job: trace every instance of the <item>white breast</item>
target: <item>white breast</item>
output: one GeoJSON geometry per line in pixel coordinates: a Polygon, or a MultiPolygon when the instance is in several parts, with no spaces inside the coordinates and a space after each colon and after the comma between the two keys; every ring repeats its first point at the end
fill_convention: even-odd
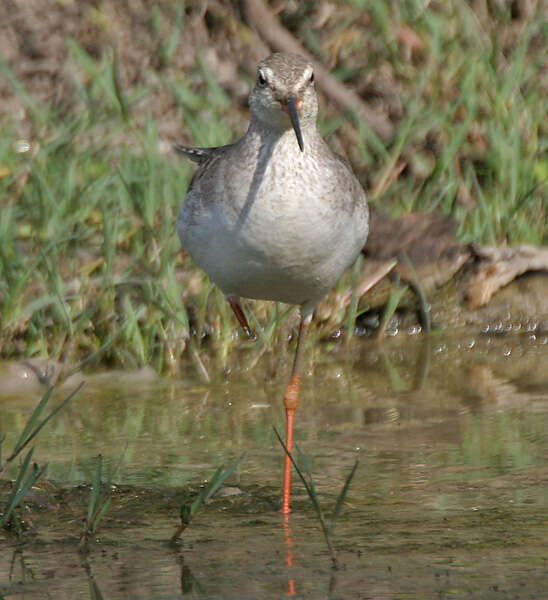
{"type": "Polygon", "coordinates": [[[309,301],[318,301],[335,283],[347,267],[354,261],[364,244],[367,234],[367,212],[364,194],[351,172],[331,178],[331,170],[342,164],[334,161],[317,161],[311,148],[300,153],[292,136],[288,144],[280,143],[275,146],[263,146],[251,165],[234,160],[223,161],[212,175],[200,178],[187,197],[179,216],[177,227],[184,248],[225,294],[300,304],[309,301]]]}

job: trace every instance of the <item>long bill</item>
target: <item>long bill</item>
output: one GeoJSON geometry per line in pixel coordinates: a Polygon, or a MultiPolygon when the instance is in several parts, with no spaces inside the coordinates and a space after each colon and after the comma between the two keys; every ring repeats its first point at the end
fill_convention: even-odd
{"type": "Polygon", "coordinates": [[[304,144],[299,121],[297,109],[297,99],[293,96],[289,96],[284,100],[282,105],[289,116],[298,141],[299,147],[302,153],[304,150],[304,144]]]}

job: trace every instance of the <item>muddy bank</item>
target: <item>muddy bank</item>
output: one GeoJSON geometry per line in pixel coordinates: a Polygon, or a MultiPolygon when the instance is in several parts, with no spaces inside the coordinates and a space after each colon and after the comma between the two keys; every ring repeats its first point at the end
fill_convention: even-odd
{"type": "MultiPolygon", "coordinates": [[[[413,213],[397,219],[377,214],[372,215],[370,236],[363,252],[364,261],[356,285],[359,295],[362,282],[367,282],[372,273],[387,271],[387,275],[364,293],[359,302],[356,333],[363,335],[376,335],[379,342],[385,334],[378,331],[391,294],[396,290],[401,293],[394,314],[386,328],[390,336],[432,330],[442,331],[465,330],[472,335],[481,333],[538,335],[548,331],[548,250],[525,245],[514,248],[484,246],[460,243],[455,236],[456,223],[448,217],[434,213],[413,213]]],[[[329,329],[338,330],[344,309],[350,304],[351,295],[347,292],[338,296],[333,293],[321,303],[317,313],[317,320],[322,323],[322,332],[329,337],[329,329]]]]}

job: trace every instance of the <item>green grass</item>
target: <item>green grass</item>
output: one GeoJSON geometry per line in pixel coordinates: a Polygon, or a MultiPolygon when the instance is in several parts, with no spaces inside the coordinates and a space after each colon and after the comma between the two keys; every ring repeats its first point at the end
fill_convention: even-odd
{"type": "Polygon", "coordinates": [[[170,543],[174,544],[178,541],[197,514],[204,508],[209,499],[213,497],[227,479],[236,469],[244,457],[244,452],[226,471],[223,465],[217,468],[205,486],[200,491],[197,497],[192,500],[185,501],[181,504],[180,511],[181,524],[175,531],[170,539],[170,543]]]}
{"type": "MultiPolygon", "coordinates": [[[[132,86],[124,87],[120,76],[120,59],[116,50],[107,47],[99,59],[88,54],[77,39],[66,38],[66,60],[72,74],[72,94],[55,103],[41,103],[0,56],[0,71],[31,121],[30,151],[22,153],[15,120],[3,119],[0,140],[0,283],[1,357],[47,356],[77,367],[101,365],[136,368],[148,363],[161,373],[178,372],[181,356],[195,358],[205,379],[209,376],[201,345],[211,339],[206,351],[226,366],[229,350],[243,337],[235,337],[236,323],[219,293],[181,252],[174,225],[193,167],[171,152],[158,131],[161,121],[146,108],[149,94],[159,91],[175,105],[181,118],[179,137],[199,145],[225,144],[245,130],[233,100],[200,58],[190,72],[179,72],[170,67],[182,44],[180,37],[190,25],[181,8],[160,43],[158,65],[132,86]]],[[[291,24],[293,33],[327,61],[330,41],[346,30],[356,30],[333,70],[350,85],[358,87],[367,73],[386,65],[394,76],[393,86],[402,106],[394,140],[384,144],[362,123],[352,123],[350,145],[342,127],[344,119],[330,108],[320,118],[321,128],[335,144],[344,145],[376,209],[398,216],[416,210],[437,210],[455,217],[462,241],[547,244],[548,240],[547,83],[541,69],[548,27],[540,12],[514,31],[509,10],[501,2],[487,20],[476,17],[466,1],[432,4],[427,10],[421,2],[350,2],[321,29],[312,28],[312,8],[303,7],[291,24]],[[421,37],[426,47],[418,55],[407,59],[394,33],[404,23],[421,37]],[[402,162],[406,166],[398,176],[390,177],[402,162]],[[363,10],[368,10],[368,28],[362,24],[363,10]],[[501,38],[514,40],[501,48],[501,38]]],[[[254,308],[264,329],[263,350],[280,345],[286,337],[287,312],[276,306],[260,304],[254,308]]],[[[153,31],[163,17],[156,7],[149,16],[153,31]]]]}
{"type": "Polygon", "coordinates": [[[88,544],[91,536],[96,532],[102,519],[107,511],[109,507],[111,499],[108,493],[102,493],[102,484],[103,460],[102,455],[97,455],[95,467],[92,479],[90,495],[88,503],[88,510],[86,518],[84,521],[84,528],[78,546],[79,551],[83,552],[87,552],[89,548],[88,544]]]}

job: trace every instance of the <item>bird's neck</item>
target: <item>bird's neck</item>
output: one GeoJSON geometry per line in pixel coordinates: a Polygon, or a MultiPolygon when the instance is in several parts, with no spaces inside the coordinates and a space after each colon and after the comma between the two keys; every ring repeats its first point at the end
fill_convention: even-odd
{"type": "MultiPolygon", "coordinates": [[[[272,147],[285,147],[294,148],[296,152],[300,152],[295,132],[291,126],[287,127],[275,127],[270,124],[266,124],[257,119],[252,119],[245,137],[247,142],[251,142],[264,149],[272,147]]],[[[301,125],[301,131],[303,138],[305,148],[311,144],[319,134],[315,124],[313,123],[305,123],[301,125]]]]}

